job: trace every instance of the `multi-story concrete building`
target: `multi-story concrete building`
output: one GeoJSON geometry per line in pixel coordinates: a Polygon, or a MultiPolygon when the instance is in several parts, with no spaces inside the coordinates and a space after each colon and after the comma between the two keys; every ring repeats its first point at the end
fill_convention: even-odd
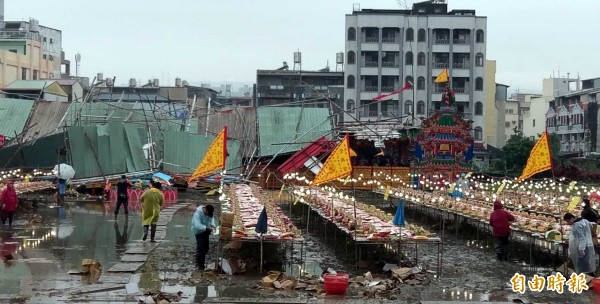
{"type": "Polygon", "coordinates": [[[546,114],[551,106],[551,103],[556,97],[564,95],[572,91],[580,90],[580,86],[579,79],[571,78],[553,78],[543,79],[543,88],[541,96],[529,96],[529,111],[523,109],[521,110],[523,123],[522,130],[524,136],[533,137],[535,138],[546,130],[546,114]]]}
{"type": "Polygon", "coordinates": [[[276,70],[257,70],[256,88],[255,97],[257,107],[279,105],[313,107],[331,108],[333,113],[341,114],[342,112],[344,90],[343,85],[344,77],[342,72],[320,71],[290,70],[287,67],[276,70]]]}
{"type": "MultiPolygon", "coordinates": [[[[36,79],[32,69],[30,79],[35,80],[43,78],[55,78],[57,79],[70,74],[70,62],[64,59],[64,54],[62,48],[62,32],[59,30],[39,25],[38,21],[31,18],[29,22],[23,21],[5,21],[0,24],[0,44],[4,45],[3,49],[9,48],[13,45],[22,45],[25,40],[40,46],[39,52],[34,49],[31,50],[34,60],[39,56],[41,60],[45,60],[49,61],[51,65],[51,69],[46,76],[39,75],[36,79]]],[[[24,49],[25,56],[27,51],[24,49]]]]}
{"type": "Polygon", "coordinates": [[[509,140],[511,136],[519,134],[520,130],[518,125],[519,123],[519,104],[518,100],[510,98],[506,100],[505,107],[505,121],[504,128],[505,142],[509,140]]]}
{"type": "MultiPolygon", "coordinates": [[[[349,115],[357,116],[362,121],[374,124],[383,121],[393,121],[387,127],[392,128],[399,123],[408,121],[415,126],[420,125],[420,119],[441,106],[441,94],[445,86],[433,83],[433,79],[448,67],[450,78],[449,84],[455,89],[457,109],[474,121],[474,128],[485,129],[484,113],[486,113],[485,94],[486,33],[487,17],[477,16],[475,10],[456,10],[448,11],[447,1],[433,0],[413,4],[412,10],[354,9],[353,13],[346,15],[346,53],[344,107],[346,110],[345,121],[351,121],[349,115]],[[399,89],[407,82],[414,83],[413,88],[382,102],[372,102],[373,97],[399,89]]],[[[483,136],[479,137],[478,142],[484,142],[483,136]]]]}

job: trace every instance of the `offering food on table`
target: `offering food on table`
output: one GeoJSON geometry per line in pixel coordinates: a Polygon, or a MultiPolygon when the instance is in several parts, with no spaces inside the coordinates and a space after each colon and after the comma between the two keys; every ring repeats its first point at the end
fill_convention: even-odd
{"type": "Polygon", "coordinates": [[[245,184],[233,184],[228,187],[228,196],[231,200],[231,211],[233,214],[233,239],[256,239],[259,237],[255,230],[260,215],[265,208],[267,215],[268,232],[262,236],[266,239],[292,240],[300,235],[300,231],[295,228],[287,216],[272,201],[260,188],[254,185],[250,186],[245,184]]]}

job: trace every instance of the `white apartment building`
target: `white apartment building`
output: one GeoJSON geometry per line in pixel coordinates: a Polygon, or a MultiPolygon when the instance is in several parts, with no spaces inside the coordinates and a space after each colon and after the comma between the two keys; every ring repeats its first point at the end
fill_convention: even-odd
{"type": "MultiPolygon", "coordinates": [[[[433,81],[445,68],[449,69],[450,83],[456,94],[457,109],[465,114],[465,118],[474,120],[473,128],[479,130],[475,139],[480,142],[484,142],[485,126],[484,115],[486,111],[485,78],[487,17],[476,16],[475,10],[456,10],[448,11],[447,1],[436,0],[415,3],[411,10],[354,9],[353,13],[346,15],[346,51],[344,106],[348,114],[354,115],[362,121],[375,126],[378,134],[390,134],[390,129],[397,128],[399,123],[406,123],[418,126],[422,118],[441,106],[441,94],[446,84],[435,84],[433,81]],[[372,102],[373,97],[397,90],[409,81],[414,84],[413,89],[407,90],[388,101],[372,102]]],[[[343,124],[351,124],[353,120],[347,114],[343,124]]],[[[368,136],[369,130],[365,130],[363,135],[368,136]]]]}

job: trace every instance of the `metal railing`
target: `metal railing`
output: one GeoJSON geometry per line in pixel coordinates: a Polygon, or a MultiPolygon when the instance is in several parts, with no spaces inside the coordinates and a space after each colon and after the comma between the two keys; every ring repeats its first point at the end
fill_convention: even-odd
{"type": "Polygon", "coordinates": [[[453,68],[462,69],[469,69],[470,67],[470,63],[466,62],[454,62],[453,64],[453,68]]]}
{"type": "Polygon", "coordinates": [[[365,42],[379,42],[379,40],[377,36],[366,36],[365,38],[365,42]]]}
{"type": "Polygon", "coordinates": [[[0,39],[26,39],[38,41],[41,41],[41,36],[39,33],[26,31],[0,31],[0,39]]]}
{"type": "Polygon", "coordinates": [[[399,67],[399,63],[394,61],[383,61],[382,63],[382,67],[399,67]]]}
{"type": "Polygon", "coordinates": [[[450,44],[450,42],[449,38],[435,38],[434,40],[434,44],[437,44],[446,45],[450,44]]]}
{"type": "Polygon", "coordinates": [[[396,90],[397,86],[382,86],[381,91],[384,92],[394,92],[392,91],[396,90]]]}
{"type": "Polygon", "coordinates": [[[446,62],[439,63],[435,62],[433,64],[434,69],[435,68],[448,68],[449,66],[450,65],[446,62]]]}
{"type": "Polygon", "coordinates": [[[385,37],[386,36],[382,37],[382,42],[385,43],[395,43],[396,41],[396,40],[395,36],[391,36],[385,37]]]}
{"type": "Polygon", "coordinates": [[[468,37],[466,38],[454,38],[453,41],[454,44],[470,44],[470,38],[468,37]]]}
{"type": "Polygon", "coordinates": [[[365,61],[363,65],[365,67],[376,67],[378,66],[378,62],[376,61],[365,61]]]}
{"type": "Polygon", "coordinates": [[[378,87],[376,85],[374,86],[364,86],[364,87],[363,91],[368,92],[376,92],[378,91],[378,87]]]}

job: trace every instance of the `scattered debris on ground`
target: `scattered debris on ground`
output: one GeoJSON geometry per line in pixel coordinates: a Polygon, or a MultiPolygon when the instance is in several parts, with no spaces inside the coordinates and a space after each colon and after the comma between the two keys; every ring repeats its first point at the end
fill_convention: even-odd
{"type": "Polygon", "coordinates": [[[92,282],[96,282],[99,278],[102,272],[102,268],[101,263],[94,259],[83,259],[81,263],[82,267],[80,271],[72,270],[68,272],[68,274],[73,275],[89,275],[89,281],[92,282]]]}
{"type": "Polygon", "coordinates": [[[138,303],[143,304],[166,304],[180,301],[183,293],[180,291],[176,293],[172,293],[162,292],[156,293],[150,292],[143,295],[145,296],[138,298],[138,303]]]}

